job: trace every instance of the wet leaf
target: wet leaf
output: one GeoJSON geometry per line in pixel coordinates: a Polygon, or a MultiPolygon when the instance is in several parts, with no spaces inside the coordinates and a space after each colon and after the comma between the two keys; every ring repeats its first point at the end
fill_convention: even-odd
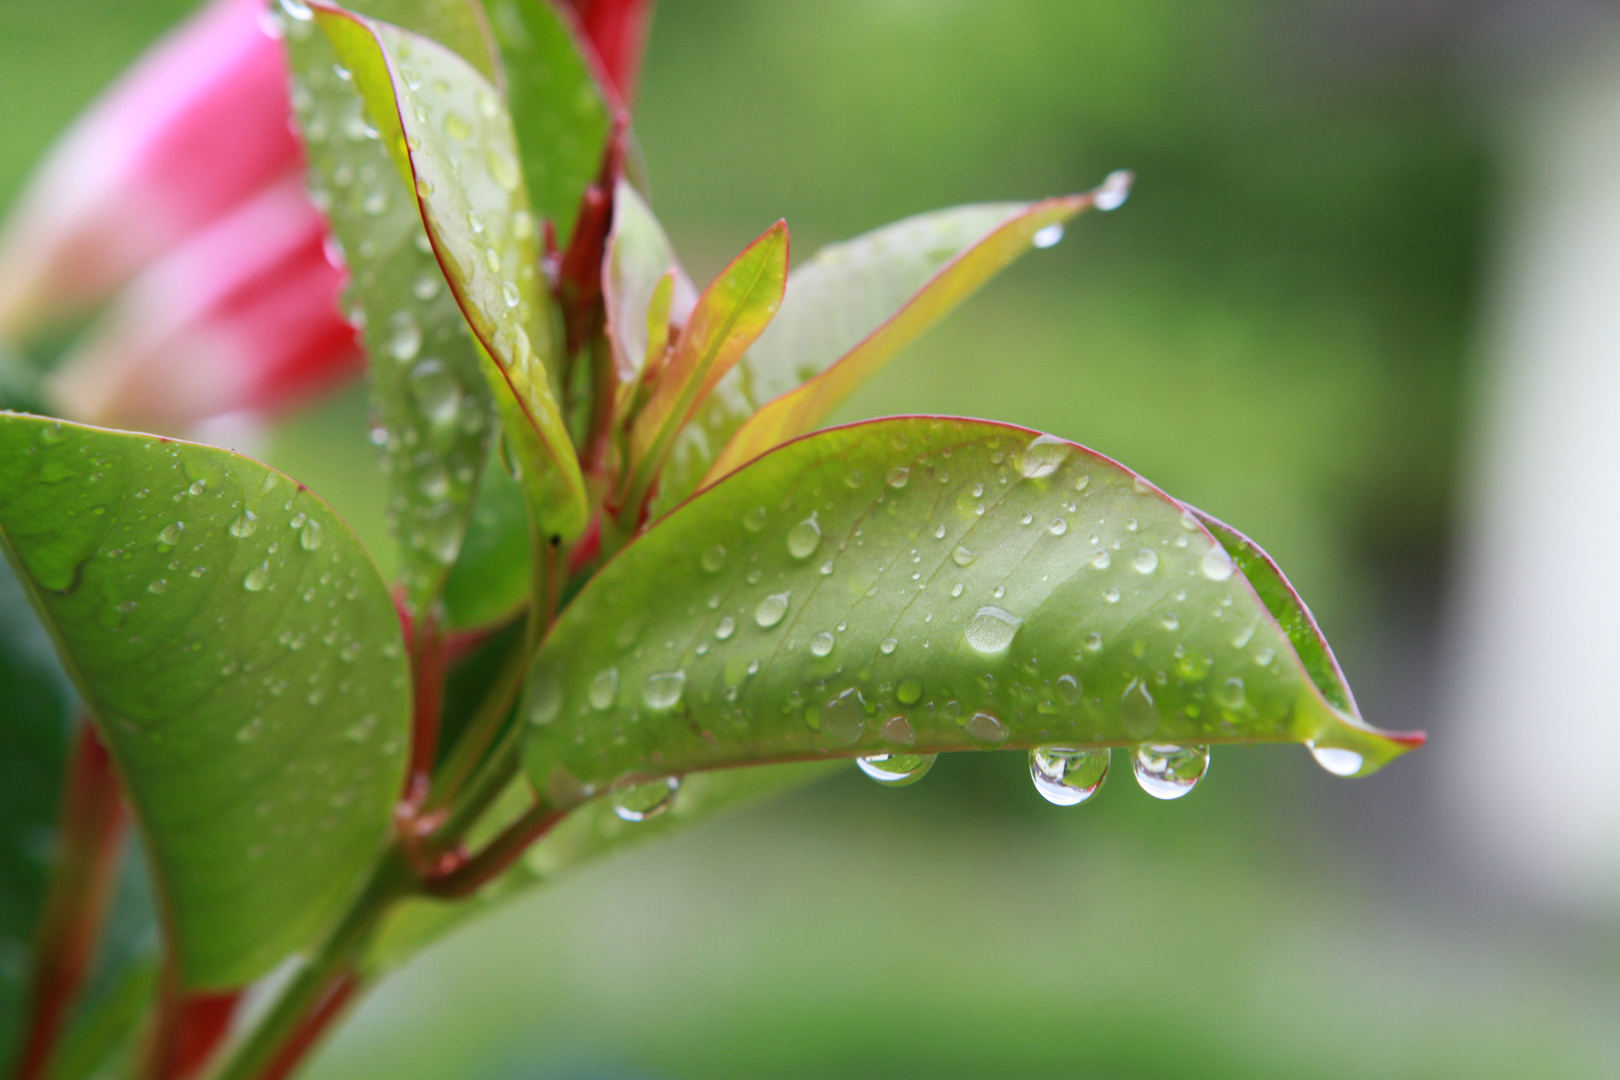
{"type": "Polygon", "coordinates": [[[0,560],[0,704],[0,852],[0,1061],[12,1060],[24,1010],[31,943],[49,879],[53,835],[57,825],[61,790],[72,727],[74,696],[49,642],[10,567],[0,560]]]}
{"type": "Polygon", "coordinates": [[[769,448],[814,428],[856,387],[874,374],[888,359],[1026,251],[1038,232],[1055,228],[1091,204],[1092,193],[1034,202],[968,205],[918,215],[821,250],[790,276],[781,312],[739,364],[720,384],[679,439],[662,483],[653,516],[668,510],[699,488],[769,448]]]}
{"type": "Polygon", "coordinates": [[[632,490],[645,490],[648,478],[657,474],[675,435],[713,388],[765,328],[780,307],[787,274],[789,248],[787,225],[779,221],[734,259],[701,294],[691,312],[647,402],[634,419],[630,439],[630,466],[636,478],[632,490]]]}
{"type": "Polygon", "coordinates": [[[596,175],[612,124],[608,109],[571,29],[547,0],[487,0],[489,19],[502,55],[507,79],[507,94],[531,206],[543,218],[554,222],[558,247],[566,251],[584,191],[596,175]]]}
{"type": "Polygon", "coordinates": [[[485,372],[494,393],[505,436],[513,445],[529,505],[543,531],[569,538],[584,529],[586,498],[578,462],[552,386],[553,329],[549,302],[538,271],[537,224],[528,206],[510,118],[494,87],[457,55],[427,39],[329,7],[315,6],[316,17],[363,95],[402,176],[416,192],[432,246],[454,294],[485,353],[485,372]]]}
{"type": "Polygon", "coordinates": [[[486,79],[498,83],[501,75],[494,43],[478,0],[350,0],[342,6],[360,15],[394,25],[435,41],[456,53],[477,69],[486,79]]]}
{"type": "Polygon", "coordinates": [[[430,248],[413,192],[403,184],[352,80],[336,75],[337,56],[328,40],[307,23],[294,25],[286,38],[295,82],[294,102],[309,161],[311,191],[346,254],[351,275],[344,298],[352,320],[364,328],[385,473],[391,490],[389,519],[402,550],[401,571],[409,602],[424,610],[440,589],[459,551],[494,429],[493,406],[474,338],[430,248]]]}
{"type": "Polygon", "coordinates": [[[0,532],[127,784],[174,930],[181,973],[189,987],[226,988],[254,979],[311,938],[331,918],[385,833],[404,770],[411,707],[400,627],[386,587],[346,526],[313,493],[261,464],[220,449],[6,413],[0,416],[0,532]]]}
{"type": "Polygon", "coordinates": [[[900,417],[809,435],[768,454],[681,507],[604,567],[564,612],[542,647],[521,709],[529,725],[525,758],[532,782],[560,807],[608,788],[704,769],[831,756],[1022,747],[1308,741],[1359,755],[1370,771],[1412,744],[1380,732],[1324,700],[1290,641],[1234,561],[1192,513],[1126,469],[1074,444],[1011,426],[979,421],[900,417]]]}
{"type": "Polygon", "coordinates": [[[603,267],[603,295],[606,314],[606,330],[612,350],[619,393],[616,415],[623,416],[647,362],[661,356],[667,343],[670,319],[684,325],[697,301],[696,291],[677,258],[671,244],[646,202],[630,183],[622,181],[615,187],[614,218],[603,267]],[[655,310],[654,299],[664,280],[669,279],[667,309],[655,310]]]}

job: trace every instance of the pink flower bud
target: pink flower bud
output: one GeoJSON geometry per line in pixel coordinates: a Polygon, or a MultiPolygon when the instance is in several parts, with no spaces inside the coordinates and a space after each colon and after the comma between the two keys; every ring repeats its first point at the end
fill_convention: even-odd
{"type": "Polygon", "coordinates": [[[585,36],[596,53],[602,73],[626,107],[633,101],[652,10],[652,0],[566,0],[568,7],[572,9],[585,36]]]}
{"type": "Polygon", "coordinates": [[[0,237],[0,335],[20,337],[52,319],[100,303],[156,255],[276,179],[298,171],[300,150],[289,124],[286,66],[280,44],[263,30],[263,0],[215,0],[151,50],[68,131],[41,166],[0,237]]]}

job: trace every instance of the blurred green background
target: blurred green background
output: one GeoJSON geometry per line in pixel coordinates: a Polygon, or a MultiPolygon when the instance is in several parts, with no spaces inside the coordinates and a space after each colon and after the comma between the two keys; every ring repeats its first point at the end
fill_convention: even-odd
{"type": "MultiPolygon", "coordinates": [[[[1125,166],[1139,179],[1124,209],[1078,219],[1058,248],[1034,253],[894,363],[841,416],[923,411],[1003,418],[1080,440],[1249,533],[1275,554],[1319,614],[1373,723],[1395,728],[1432,725],[1434,626],[1456,484],[1460,416],[1498,170],[1490,107],[1442,47],[1403,44],[1395,5],[1083,0],[818,0],[665,0],[655,20],[636,121],[658,210],[700,282],[779,216],[789,220],[797,253],[937,205],[1080,191],[1125,166]]],[[[1334,781],[1297,749],[1217,752],[1209,779],[1184,803],[1155,804],[1120,771],[1095,805],[1060,811],[1037,798],[1016,754],[947,756],[920,786],[891,792],[849,775],[579,874],[454,936],[380,988],[317,1062],[313,1078],[1084,1077],[1605,1077],[1620,1075],[1620,963],[1613,926],[1558,922],[1482,892],[1446,856],[1427,781],[1445,732],[1430,748],[1365,781],[1334,781]]],[[[0,6],[0,200],[9,200],[52,135],[188,3],[6,0],[0,6]]],[[[293,419],[271,456],[381,536],[358,393],[293,419]]]]}

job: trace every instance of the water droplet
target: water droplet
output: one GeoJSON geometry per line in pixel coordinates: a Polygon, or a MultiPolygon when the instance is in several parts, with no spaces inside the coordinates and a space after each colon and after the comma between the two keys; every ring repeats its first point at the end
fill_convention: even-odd
{"type": "Polygon", "coordinates": [[[891,488],[900,489],[905,487],[909,479],[909,468],[901,466],[896,466],[888,473],[887,482],[891,488]]]}
{"type": "Polygon", "coordinates": [[[916,736],[915,730],[907,718],[903,716],[897,715],[889,718],[882,726],[879,733],[881,740],[894,745],[909,746],[915,742],[916,736]]]}
{"type": "Polygon", "coordinates": [[[780,623],[788,609],[791,596],[790,592],[767,595],[756,607],[754,616],[756,623],[762,628],[769,629],[780,623]]]}
{"type": "Polygon", "coordinates": [[[976,559],[978,555],[963,545],[958,545],[955,549],[952,556],[954,562],[960,567],[965,567],[970,566],[976,559]]]}
{"type": "Polygon", "coordinates": [[[810,645],[810,651],[817,657],[826,657],[833,651],[835,640],[832,633],[824,631],[813,636],[810,645]]]}
{"type": "Polygon", "coordinates": [[[1036,231],[1032,238],[1032,245],[1038,249],[1046,249],[1054,246],[1061,241],[1064,235],[1064,226],[1060,223],[1054,223],[1045,226],[1036,231]]]}
{"type": "Polygon", "coordinates": [[[686,673],[682,670],[671,671],[651,673],[647,678],[642,698],[650,709],[669,709],[680,701],[686,682],[686,673]]]}
{"type": "Polygon", "coordinates": [[[957,582],[950,591],[951,598],[958,598],[964,593],[964,584],[960,582],[957,582]]]}
{"type": "Polygon", "coordinates": [[[398,361],[407,362],[415,358],[420,350],[422,342],[422,334],[418,325],[409,312],[399,312],[393,317],[389,345],[390,354],[398,361]]]}
{"type": "Polygon", "coordinates": [[[441,425],[453,421],[463,398],[459,382],[440,360],[428,359],[415,365],[410,372],[408,383],[411,397],[418,410],[432,423],[441,425]]]}
{"type": "Polygon", "coordinates": [[[1224,681],[1216,692],[1216,697],[1223,706],[1234,709],[1241,707],[1245,699],[1245,687],[1241,678],[1232,677],[1224,681]]]}
{"type": "Polygon", "coordinates": [[[1262,648],[1256,652],[1254,659],[1257,665],[1263,667],[1269,666],[1274,658],[1275,654],[1271,648],[1262,648]]]}
{"type": "Polygon", "coordinates": [[[977,651],[986,654],[995,654],[1007,650],[1023,620],[999,607],[992,605],[987,605],[980,608],[969,620],[965,630],[967,642],[977,651]]]}
{"type": "Polygon", "coordinates": [[[268,587],[270,579],[270,568],[267,561],[248,570],[243,579],[243,585],[246,590],[252,592],[262,592],[268,587]]]}
{"type": "Polygon", "coordinates": [[[596,674],[589,685],[587,695],[590,705],[599,711],[605,711],[613,706],[617,697],[619,676],[616,668],[608,668],[596,674]]]}
{"type": "Polygon", "coordinates": [[[1077,705],[1081,699],[1083,689],[1078,679],[1073,674],[1063,674],[1056,681],[1056,687],[1059,698],[1067,705],[1077,705]]]}
{"type": "Polygon", "coordinates": [[[1117,603],[1121,598],[1121,593],[1119,589],[1115,588],[1110,588],[1104,591],[1104,599],[1109,603],[1117,603]]]}
{"type": "Polygon", "coordinates": [[[1135,175],[1129,170],[1117,170],[1108,174],[1103,183],[1093,193],[1093,204],[1099,211],[1108,212],[1117,209],[1125,203],[1129,196],[1135,175]]]}
{"type": "Polygon", "coordinates": [[[751,532],[760,532],[765,526],[768,514],[765,507],[760,506],[747,511],[744,516],[742,522],[744,528],[751,532]]]}
{"type": "Polygon", "coordinates": [[[715,545],[707,550],[701,557],[701,564],[703,569],[711,573],[715,573],[721,570],[725,564],[727,552],[723,545],[715,545]]]}
{"type": "Polygon", "coordinates": [[[676,776],[659,780],[631,785],[616,790],[612,797],[613,808],[617,816],[628,822],[641,822],[660,814],[670,806],[680,787],[680,780],[676,776]]]}
{"type": "Polygon", "coordinates": [[[1050,803],[1060,806],[1074,806],[1088,801],[1102,788],[1112,759],[1109,748],[1069,748],[1053,746],[1031,749],[1029,757],[1030,776],[1038,793],[1050,803]]]}
{"type": "Polygon", "coordinates": [[[1090,563],[1096,569],[1103,570],[1108,569],[1111,564],[1111,554],[1106,550],[1101,550],[1090,563]]]}
{"type": "Polygon", "coordinates": [[[1102,636],[1098,633],[1090,633],[1085,640],[1085,647],[1091,651],[1098,651],[1102,646],[1102,636]]]}
{"type": "Polygon", "coordinates": [[[1157,729],[1159,722],[1158,709],[1147,687],[1141,680],[1132,679],[1121,698],[1120,719],[1125,732],[1133,738],[1144,738],[1150,735],[1157,729]]]}
{"type": "Polygon", "coordinates": [[[302,0],[279,0],[279,5],[283,13],[290,18],[303,22],[310,21],[313,17],[312,9],[302,0]]]}
{"type": "Polygon", "coordinates": [[[1159,557],[1156,551],[1148,548],[1142,548],[1131,562],[1133,567],[1138,573],[1149,574],[1155,571],[1159,564],[1159,557]]]}
{"type": "Polygon", "coordinates": [[[969,737],[976,741],[991,744],[999,744],[1006,741],[1009,736],[1009,731],[999,718],[987,712],[976,712],[967,722],[965,729],[969,737]]]}
{"type": "Polygon", "coordinates": [[[314,551],[320,548],[324,541],[324,530],[320,522],[313,519],[308,519],[300,531],[300,546],[307,551],[314,551]]]}
{"type": "Polygon", "coordinates": [[[1133,771],[1140,786],[1151,796],[1165,800],[1180,798],[1190,792],[1207,771],[1209,760],[1209,748],[1203,745],[1182,746],[1173,744],[1144,744],[1135,748],[1133,755],[1133,771]]]}
{"type": "Polygon", "coordinates": [[[917,782],[930,770],[937,755],[895,754],[881,753],[856,758],[857,765],[866,776],[887,787],[901,787],[917,782]]]}
{"type": "MultiPolygon", "coordinates": [[[[418,178],[415,183],[415,189],[419,196],[424,199],[429,198],[434,194],[435,188],[431,181],[425,178],[418,178]]],[[[436,285],[428,297],[421,297],[425,299],[431,297],[432,293],[436,293],[437,290],[436,285]]],[[[419,285],[418,295],[421,296],[420,287],[419,285]]]]}
{"type": "Polygon", "coordinates": [[[1047,476],[1055,472],[1067,457],[1070,450],[1069,444],[1065,441],[1050,435],[1042,435],[1033,440],[1026,448],[1020,461],[1020,470],[1025,478],[1034,479],[1047,476]]]}
{"type": "Polygon", "coordinates": [[[160,544],[166,545],[171,547],[178,544],[185,526],[183,522],[175,522],[166,526],[159,534],[158,540],[160,544]]]}
{"type": "Polygon", "coordinates": [[[847,746],[857,742],[864,729],[866,718],[863,698],[857,689],[851,687],[841,692],[824,706],[820,713],[819,721],[821,734],[834,746],[847,746]]]}
{"type": "Polygon", "coordinates": [[[164,595],[168,590],[168,582],[164,579],[156,579],[148,585],[148,592],[155,595],[164,595]]]}
{"type": "Polygon", "coordinates": [[[893,637],[888,637],[881,642],[879,647],[881,652],[885,655],[891,655],[896,650],[898,643],[897,639],[893,637]]]}
{"type": "Polygon", "coordinates": [[[1068,531],[1068,524],[1065,519],[1058,517],[1053,520],[1048,528],[1049,533],[1054,536],[1063,536],[1068,531]]]}
{"type": "Polygon", "coordinates": [[[492,147],[486,149],[485,158],[491,177],[506,191],[515,192],[521,183],[522,176],[514,162],[503,152],[492,147]]]}
{"type": "Polygon", "coordinates": [[[1325,770],[1336,776],[1345,777],[1354,776],[1362,770],[1365,764],[1363,755],[1353,750],[1319,746],[1313,741],[1306,744],[1316,762],[1325,770]]]}
{"type": "Polygon", "coordinates": [[[521,302],[522,297],[520,291],[515,283],[511,281],[504,281],[501,290],[503,303],[509,308],[516,308],[521,302]]]}
{"type": "Polygon", "coordinates": [[[207,485],[205,480],[199,479],[191,484],[188,488],[188,492],[193,496],[200,496],[206,491],[207,485]]]}
{"type": "Polygon", "coordinates": [[[1201,568],[1204,575],[1214,581],[1224,581],[1231,577],[1235,567],[1232,559],[1225,549],[1217,545],[1206,552],[1201,561],[1201,568]]]}
{"type": "Polygon", "coordinates": [[[822,535],[817,519],[813,512],[810,517],[794,525],[787,535],[787,550],[793,558],[801,560],[808,558],[820,544],[822,535]]]}
{"type": "Polygon", "coordinates": [[[242,743],[251,743],[257,739],[262,730],[262,722],[260,718],[254,717],[236,731],[236,740],[242,743]]]}
{"type": "Polygon", "coordinates": [[[735,621],[731,616],[727,615],[722,617],[717,624],[715,631],[715,637],[722,641],[729,639],[733,634],[735,630],[735,621]]]}
{"type": "Polygon", "coordinates": [[[1178,615],[1173,613],[1167,613],[1161,618],[1161,623],[1167,630],[1172,631],[1179,629],[1180,623],[1178,615]]]}

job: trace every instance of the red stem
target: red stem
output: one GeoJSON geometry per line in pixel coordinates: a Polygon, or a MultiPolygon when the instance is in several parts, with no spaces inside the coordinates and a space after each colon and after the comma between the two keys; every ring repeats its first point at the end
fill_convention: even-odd
{"type": "Polygon", "coordinates": [[[341,971],[320,1001],[298,1027],[265,1071],[260,1075],[259,1080],[285,1080],[298,1066],[348,1004],[359,986],[359,979],[353,971],[341,971]]]}
{"type": "Polygon", "coordinates": [[[173,962],[165,964],[160,980],[155,1018],[147,1038],[143,1075],[151,1080],[188,1080],[199,1072],[219,1046],[228,1030],[241,994],[237,989],[218,993],[185,994],[173,962]]]}
{"type": "Polygon", "coordinates": [[[415,700],[411,762],[404,795],[406,803],[418,808],[429,793],[438,748],[447,660],[444,637],[432,613],[428,612],[415,622],[411,638],[412,664],[415,700]]]}
{"type": "Polygon", "coordinates": [[[565,811],[556,810],[542,803],[536,805],[494,839],[485,849],[474,856],[459,861],[451,868],[421,882],[424,894],[443,899],[456,899],[469,896],[509,868],[530,844],[537,840],[567,815],[565,811]]]}
{"type": "Polygon", "coordinates": [[[125,819],[119,784],[107,751],[88,720],[81,720],[69,763],[60,824],[60,856],[35,937],[36,964],[31,987],[32,1008],[14,1080],[37,1080],[45,1075],[64,1023],[83,983],[112,894],[125,819]]]}

